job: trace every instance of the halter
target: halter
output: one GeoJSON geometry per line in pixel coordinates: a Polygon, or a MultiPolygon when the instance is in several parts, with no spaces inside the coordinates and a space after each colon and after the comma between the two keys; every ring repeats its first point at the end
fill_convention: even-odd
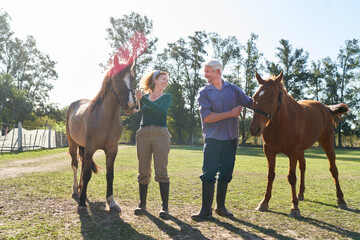
{"type": "Polygon", "coordinates": [[[273,119],[279,111],[281,106],[282,100],[282,93],[280,85],[279,86],[279,99],[278,106],[277,110],[274,115],[272,115],[269,113],[267,113],[261,110],[257,109],[253,109],[254,112],[264,115],[266,118],[273,119]]]}
{"type": "MultiPolygon", "coordinates": [[[[110,86],[111,91],[115,97],[118,101],[120,104],[120,93],[116,93],[116,92],[113,87],[112,85],[111,88],[110,86]]],[[[129,88],[126,86],[126,90],[129,90],[127,91],[133,93],[133,90],[129,88]]]]}

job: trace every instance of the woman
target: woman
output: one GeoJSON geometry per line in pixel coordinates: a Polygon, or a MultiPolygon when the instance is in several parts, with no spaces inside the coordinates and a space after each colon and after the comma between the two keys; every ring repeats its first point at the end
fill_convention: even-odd
{"type": "Polygon", "coordinates": [[[162,218],[166,218],[169,216],[168,211],[169,187],[169,178],[167,173],[168,155],[170,148],[170,134],[167,128],[167,113],[171,103],[171,94],[163,92],[168,85],[168,73],[156,70],[142,79],[139,86],[143,89],[145,94],[140,90],[136,90],[136,97],[140,102],[142,113],[142,118],[139,129],[136,134],[136,139],[137,153],[139,164],[139,169],[138,177],[140,197],[140,205],[135,210],[133,214],[140,215],[146,212],[146,202],[148,185],[151,178],[151,168],[152,156],[154,160],[155,181],[159,182],[162,205],[159,215],[162,218]]]}

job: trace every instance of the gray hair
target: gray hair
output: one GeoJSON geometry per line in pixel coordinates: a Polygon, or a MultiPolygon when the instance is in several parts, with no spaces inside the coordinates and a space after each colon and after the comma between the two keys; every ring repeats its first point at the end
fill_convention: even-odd
{"type": "Polygon", "coordinates": [[[208,66],[212,67],[215,72],[218,68],[220,70],[220,74],[222,74],[223,68],[221,63],[220,62],[220,61],[212,59],[210,60],[209,60],[203,63],[203,67],[208,66]]]}

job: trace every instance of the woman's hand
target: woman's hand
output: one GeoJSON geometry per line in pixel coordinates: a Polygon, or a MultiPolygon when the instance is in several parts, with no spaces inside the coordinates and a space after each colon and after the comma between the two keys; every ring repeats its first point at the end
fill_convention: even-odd
{"type": "Polygon", "coordinates": [[[139,101],[143,96],[143,94],[141,90],[139,89],[138,89],[134,92],[136,93],[136,97],[139,101]]]}

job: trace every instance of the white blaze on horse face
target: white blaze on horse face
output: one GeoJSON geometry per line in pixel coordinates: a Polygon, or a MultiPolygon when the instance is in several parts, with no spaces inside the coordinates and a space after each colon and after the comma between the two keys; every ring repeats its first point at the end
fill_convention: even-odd
{"type": "MultiPolygon", "coordinates": [[[[134,98],[133,97],[132,91],[129,91],[129,96],[128,105],[130,108],[135,106],[134,98]]],[[[128,89],[131,89],[130,82],[130,74],[127,74],[124,80],[128,89]]]]}
{"type": "Polygon", "coordinates": [[[261,97],[265,94],[265,90],[264,90],[259,93],[259,97],[261,97]]]}

